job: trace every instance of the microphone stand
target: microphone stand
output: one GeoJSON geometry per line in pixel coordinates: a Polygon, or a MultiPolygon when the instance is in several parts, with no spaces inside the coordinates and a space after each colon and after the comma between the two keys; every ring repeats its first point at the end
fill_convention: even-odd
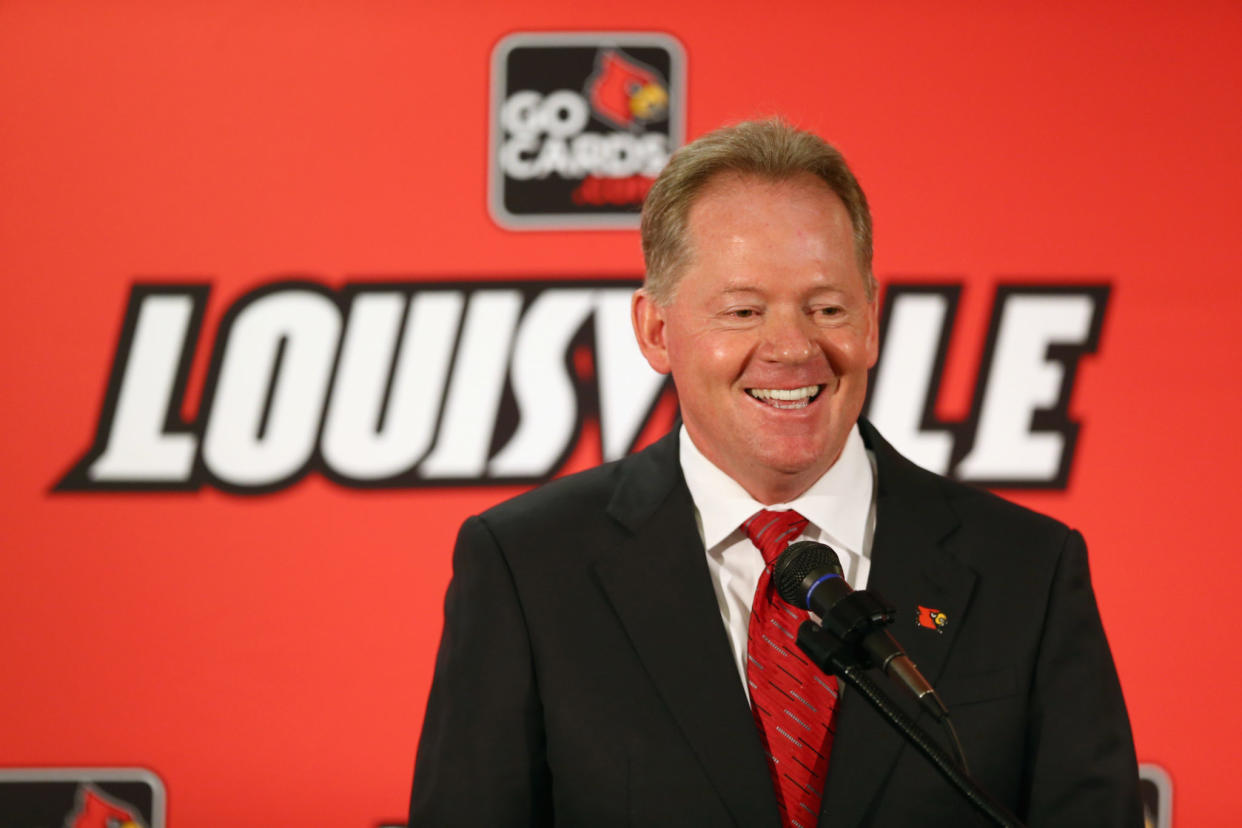
{"type": "MultiPolygon", "coordinates": [[[[797,645],[822,671],[839,677],[856,690],[909,742],[930,761],[939,773],[970,802],[977,811],[1002,828],[1023,828],[1022,823],[980,787],[959,764],[947,755],[932,738],[873,681],[865,674],[866,660],[852,642],[857,642],[862,634],[891,622],[894,614],[891,609],[884,608],[876,598],[864,590],[854,592],[840,603],[855,599],[860,612],[852,613],[842,636],[809,620],[800,625],[797,637],[797,645]]],[[[831,625],[833,619],[826,618],[825,623],[831,625]]]]}

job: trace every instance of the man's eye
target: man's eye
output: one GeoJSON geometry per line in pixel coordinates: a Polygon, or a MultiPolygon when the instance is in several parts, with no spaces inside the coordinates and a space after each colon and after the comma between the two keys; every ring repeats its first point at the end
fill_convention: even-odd
{"type": "Polygon", "coordinates": [[[817,309],[817,314],[822,317],[834,317],[840,315],[843,311],[843,309],[837,306],[828,306],[817,309]]]}
{"type": "Polygon", "coordinates": [[[734,317],[741,318],[751,318],[755,313],[754,309],[744,308],[739,309],[735,309],[731,312],[734,317]]]}

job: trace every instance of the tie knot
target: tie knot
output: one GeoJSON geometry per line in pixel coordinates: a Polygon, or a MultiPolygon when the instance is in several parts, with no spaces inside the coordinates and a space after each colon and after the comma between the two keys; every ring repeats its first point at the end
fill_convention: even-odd
{"type": "Polygon", "coordinates": [[[766,563],[770,564],[806,527],[808,520],[794,510],[780,511],[761,510],[742,524],[743,528],[750,540],[761,552],[766,563]]]}

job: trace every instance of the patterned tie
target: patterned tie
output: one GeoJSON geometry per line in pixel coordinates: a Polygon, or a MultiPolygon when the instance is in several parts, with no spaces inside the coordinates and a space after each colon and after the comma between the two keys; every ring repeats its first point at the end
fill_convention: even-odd
{"type": "Polygon", "coordinates": [[[748,536],[762,554],[767,564],[759,580],[752,607],[748,633],[747,676],[754,718],[767,753],[783,825],[787,828],[814,828],[817,822],[830,749],[835,728],[834,713],[837,695],[837,678],[823,675],[795,646],[797,628],[809,615],[783,602],[770,582],[773,563],[786,546],[800,535],[809,521],[795,511],[771,512],[762,509],[742,525],[748,536]]]}

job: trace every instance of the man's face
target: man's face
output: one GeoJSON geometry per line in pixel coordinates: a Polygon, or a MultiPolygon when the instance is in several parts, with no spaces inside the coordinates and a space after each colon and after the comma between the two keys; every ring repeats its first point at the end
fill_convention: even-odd
{"type": "Polygon", "coordinates": [[[655,370],[673,373],[688,434],[703,454],[764,504],[787,501],[802,493],[835,462],[862,407],[868,370],[877,358],[876,304],[868,299],[854,249],[851,221],[843,204],[825,183],[810,174],[779,182],[735,174],[722,174],[701,190],[688,215],[689,260],[670,303],[662,308],[640,291],[634,301],[634,323],[642,351],[655,370]]]}

